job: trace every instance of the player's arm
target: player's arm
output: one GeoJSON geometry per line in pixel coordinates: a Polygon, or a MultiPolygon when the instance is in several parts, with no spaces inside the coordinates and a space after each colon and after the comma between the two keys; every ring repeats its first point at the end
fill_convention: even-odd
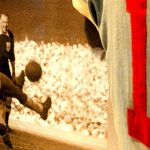
{"type": "Polygon", "coordinates": [[[12,71],[12,77],[15,78],[15,74],[16,76],[15,71],[15,59],[14,46],[14,37],[12,32],[9,32],[9,35],[11,39],[11,48],[9,56],[10,56],[10,59],[12,71]]]}
{"type": "Polygon", "coordinates": [[[14,61],[10,61],[11,63],[12,72],[12,76],[14,79],[16,75],[15,72],[15,59],[14,61]]]}

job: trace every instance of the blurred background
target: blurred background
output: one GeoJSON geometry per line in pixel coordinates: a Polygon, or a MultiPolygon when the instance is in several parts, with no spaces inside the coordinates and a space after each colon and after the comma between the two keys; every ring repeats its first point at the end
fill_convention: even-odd
{"type": "Polygon", "coordinates": [[[94,47],[101,46],[98,33],[95,28],[91,23],[91,22],[86,19],[81,15],[73,8],[71,0],[16,0],[13,1],[9,0],[1,0],[0,3],[0,12],[4,12],[8,13],[9,17],[9,22],[10,27],[14,33],[16,41],[17,40],[24,40],[26,36],[27,37],[32,40],[34,40],[38,42],[43,40],[45,42],[50,42],[55,41],[55,42],[75,44],[76,43],[89,43],[94,47]]]}

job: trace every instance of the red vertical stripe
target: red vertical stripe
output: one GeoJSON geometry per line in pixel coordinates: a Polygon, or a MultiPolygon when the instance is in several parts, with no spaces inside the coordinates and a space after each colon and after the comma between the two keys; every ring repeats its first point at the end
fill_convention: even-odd
{"type": "Polygon", "coordinates": [[[131,22],[132,42],[132,73],[133,89],[133,102],[134,106],[133,110],[129,109],[127,110],[128,126],[128,131],[129,135],[141,142],[150,147],[150,118],[147,117],[146,105],[147,101],[146,86],[146,42],[147,38],[146,31],[147,31],[146,26],[146,7],[147,1],[145,0],[126,0],[127,7],[127,11],[130,13],[131,17],[131,22]]]}

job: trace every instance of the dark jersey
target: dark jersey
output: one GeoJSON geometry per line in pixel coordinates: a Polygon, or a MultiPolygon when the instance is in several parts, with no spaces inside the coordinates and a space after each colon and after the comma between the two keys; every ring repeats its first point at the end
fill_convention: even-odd
{"type": "Polygon", "coordinates": [[[0,36],[0,72],[4,73],[7,77],[11,78],[10,68],[9,67],[8,61],[9,59],[12,63],[15,59],[14,50],[14,37],[12,32],[8,30],[8,32],[9,36],[2,34],[0,36]]]}

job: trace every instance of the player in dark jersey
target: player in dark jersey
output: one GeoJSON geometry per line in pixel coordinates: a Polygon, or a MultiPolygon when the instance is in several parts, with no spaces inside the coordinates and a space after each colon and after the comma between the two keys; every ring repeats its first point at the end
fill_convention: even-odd
{"type": "MultiPolygon", "coordinates": [[[[15,62],[14,45],[14,38],[13,34],[8,28],[8,15],[6,14],[0,14],[0,72],[1,72],[6,75],[9,79],[14,80],[15,78],[15,62]],[[8,61],[10,61],[12,71],[12,75],[11,73],[8,61]]],[[[12,99],[9,97],[7,97],[6,100],[6,112],[5,119],[6,125],[8,129],[9,131],[10,129],[8,125],[8,123],[11,107],[11,103],[12,99]]]]}

